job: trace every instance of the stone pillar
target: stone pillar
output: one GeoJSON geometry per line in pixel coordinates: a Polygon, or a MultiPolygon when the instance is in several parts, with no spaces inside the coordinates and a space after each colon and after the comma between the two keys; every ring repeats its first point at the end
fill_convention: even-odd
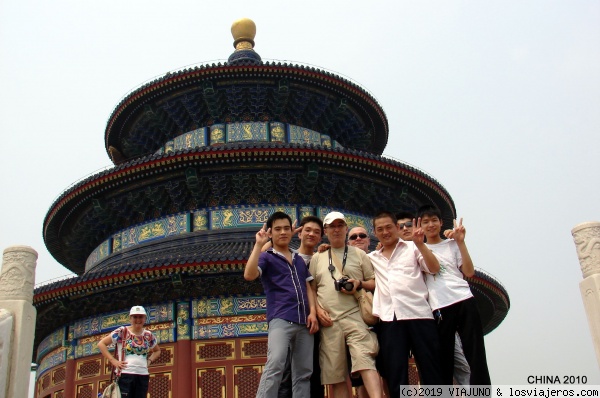
{"type": "MultiPolygon", "coordinates": [[[[9,313],[12,318],[12,341],[10,345],[9,374],[1,374],[0,378],[7,380],[6,398],[23,398],[28,396],[28,392],[35,330],[36,308],[32,306],[36,263],[38,255],[35,250],[27,246],[12,246],[4,250],[3,255],[2,268],[0,272],[0,309],[9,313]]],[[[2,348],[0,353],[2,357],[6,351],[2,348]]]]}
{"type": "Polygon", "coordinates": [[[582,273],[584,279],[579,284],[585,309],[598,363],[600,367],[600,222],[587,222],[575,226],[571,231],[573,236],[576,247],[582,273]]]}
{"type": "Polygon", "coordinates": [[[8,377],[10,373],[10,361],[12,350],[13,327],[14,319],[12,312],[4,309],[0,308],[0,398],[5,398],[8,390],[8,377]]]}

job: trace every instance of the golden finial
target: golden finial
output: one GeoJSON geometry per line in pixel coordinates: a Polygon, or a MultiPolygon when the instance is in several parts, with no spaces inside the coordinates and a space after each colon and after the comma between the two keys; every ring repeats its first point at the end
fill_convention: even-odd
{"type": "Polygon", "coordinates": [[[254,40],[256,33],[256,27],[255,22],[248,18],[241,18],[233,23],[231,27],[231,32],[234,39],[233,45],[236,50],[244,50],[253,49],[254,45],[254,40]]]}

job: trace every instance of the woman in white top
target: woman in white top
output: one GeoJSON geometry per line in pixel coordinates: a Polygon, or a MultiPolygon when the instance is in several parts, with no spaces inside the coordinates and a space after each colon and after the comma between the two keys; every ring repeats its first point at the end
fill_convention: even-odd
{"type": "Polygon", "coordinates": [[[107,358],[111,364],[115,368],[115,372],[119,378],[118,382],[121,394],[125,394],[129,398],[146,398],[148,390],[149,378],[148,366],[159,357],[160,353],[156,338],[151,331],[144,328],[147,318],[145,309],[141,306],[133,306],[130,311],[131,326],[123,326],[118,328],[98,342],[98,347],[103,356],[107,358]],[[107,348],[112,344],[116,345],[115,355],[111,354],[107,348]]]}

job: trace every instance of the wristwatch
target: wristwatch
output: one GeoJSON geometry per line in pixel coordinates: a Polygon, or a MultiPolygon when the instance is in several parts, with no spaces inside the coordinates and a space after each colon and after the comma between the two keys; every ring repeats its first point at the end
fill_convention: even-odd
{"type": "Polygon", "coordinates": [[[358,291],[362,290],[363,286],[362,288],[362,280],[359,280],[359,285],[356,290],[357,291],[358,291]]]}

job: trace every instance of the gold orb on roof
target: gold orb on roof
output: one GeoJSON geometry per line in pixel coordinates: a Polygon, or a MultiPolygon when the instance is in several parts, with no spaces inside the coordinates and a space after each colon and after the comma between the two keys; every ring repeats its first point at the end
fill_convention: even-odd
{"type": "Polygon", "coordinates": [[[236,50],[245,49],[250,49],[254,47],[254,40],[256,33],[256,27],[255,22],[248,18],[242,18],[233,22],[231,28],[231,32],[234,39],[234,43],[233,44],[236,50]]]}

